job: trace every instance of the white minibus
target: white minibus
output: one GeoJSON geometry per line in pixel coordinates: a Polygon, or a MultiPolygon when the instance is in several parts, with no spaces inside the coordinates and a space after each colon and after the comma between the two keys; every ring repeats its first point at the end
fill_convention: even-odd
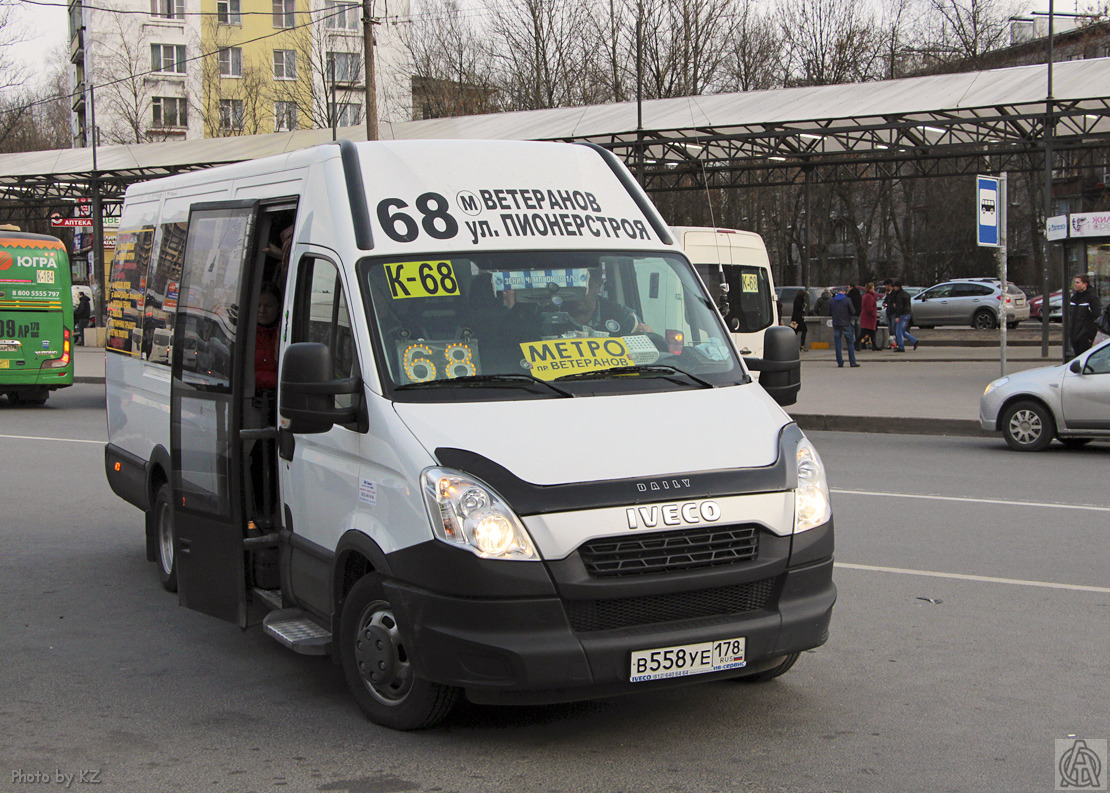
{"type": "Polygon", "coordinates": [[[156,180],[128,188],[110,278],[106,470],[113,491],[146,513],[147,555],[182,605],[248,627],[254,625],[295,652],[328,655],[342,667],[353,697],[370,720],[397,729],[426,728],[447,716],[457,699],[506,704],[570,701],[724,678],[770,679],[790,669],[801,652],[825,643],[833,604],[833,522],[824,467],[814,446],[781,407],[797,398],[798,346],[790,329],[767,329],[763,358],[742,359],[712,297],[646,195],[612,153],[592,145],[495,141],[342,142],[156,180]],[[141,316],[161,317],[172,343],[154,325],[138,327],[141,316]]]}

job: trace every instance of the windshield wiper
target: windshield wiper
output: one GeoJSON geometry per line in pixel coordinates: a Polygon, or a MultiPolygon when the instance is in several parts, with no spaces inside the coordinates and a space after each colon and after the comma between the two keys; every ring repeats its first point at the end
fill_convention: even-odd
{"type": "Polygon", "coordinates": [[[396,390],[408,390],[472,385],[483,386],[501,386],[540,385],[564,397],[574,397],[572,393],[549,382],[525,373],[504,373],[502,374],[493,374],[471,375],[448,379],[439,379],[416,383],[411,383],[397,386],[396,390]]]}
{"type": "Polygon", "coordinates": [[[583,380],[615,375],[648,374],[658,374],[674,382],[683,382],[678,376],[684,377],[705,388],[714,388],[711,383],[691,373],[670,366],[658,364],[654,365],[634,365],[613,367],[599,370],[569,374],[556,378],[556,381],[583,380]]]}

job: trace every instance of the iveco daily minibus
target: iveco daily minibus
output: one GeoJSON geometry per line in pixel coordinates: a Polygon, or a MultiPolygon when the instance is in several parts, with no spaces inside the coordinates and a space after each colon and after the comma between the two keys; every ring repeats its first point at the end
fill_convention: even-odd
{"type": "Polygon", "coordinates": [[[247,626],[262,620],[264,632],[295,651],[330,655],[343,669],[356,702],[372,721],[398,729],[424,728],[444,718],[461,695],[485,704],[567,701],[722,678],[768,679],[788,670],[802,651],[825,643],[833,602],[833,524],[823,463],[811,443],[779,405],[793,403],[799,386],[797,341],[789,328],[769,328],[763,359],[742,360],[706,287],[645,194],[611,153],[588,145],[499,141],[412,141],[333,144],[131,186],[126,195],[111,276],[107,361],[107,476],[114,491],[146,513],[147,553],[182,605],[247,626]]]}

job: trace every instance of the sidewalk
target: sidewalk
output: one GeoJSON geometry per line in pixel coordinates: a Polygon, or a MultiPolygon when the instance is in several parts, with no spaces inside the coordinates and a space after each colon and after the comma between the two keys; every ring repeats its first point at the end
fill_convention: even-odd
{"type": "MultiPolygon", "coordinates": [[[[903,353],[863,351],[856,353],[860,368],[837,368],[834,350],[814,349],[802,353],[802,386],[797,404],[786,408],[803,429],[949,435],[982,435],[978,421],[978,401],[986,385],[1001,375],[998,346],[951,346],[951,340],[935,339],[932,345],[923,332],[919,350],[903,353]]],[[[1048,359],[1041,358],[1040,345],[1027,344],[1007,348],[1007,373],[1061,363],[1060,346],[1050,346],[1048,359]]],[[[104,383],[104,349],[77,346],[75,358],[75,383],[104,383]]]]}

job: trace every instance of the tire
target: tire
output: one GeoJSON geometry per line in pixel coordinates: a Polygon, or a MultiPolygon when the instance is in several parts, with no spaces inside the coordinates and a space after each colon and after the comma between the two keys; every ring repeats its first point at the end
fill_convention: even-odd
{"type": "Polygon", "coordinates": [[[917,327],[923,330],[930,330],[934,328],[936,326],[932,325],[919,325],[917,327]]]}
{"type": "Polygon", "coordinates": [[[1051,442],[1055,433],[1054,421],[1051,412],[1041,403],[1029,400],[1024,400],[1011,405],[1002,416],[1001,427],[1006,442],[1013,449],[1020,451],[1040,451],[1046,448],[1051,442]]]}
{"type": "Polygon", "coordinates": [[[1084,447],[1092,440],[1091,438],[1063,437],[1058,440],[1066,447],[1070,449],[1075,449],[1084,447]]]}
{"type": "Polygon", "coordinates": [[[412,667],[402,633],[384,591],[380,576],[371,573],[358,581],[348,594],[341,612],[339,646],[344,674],[354,699],[367,718],[377,724],[399,730],[424,729],[435,725],[447,717],[458,701],[461,691],[457,688],[441,685],[420,678],[412,667]]]}
{"type": "Polygon", "coordinates": [[[792,668],[800,656],[800,653],[795,652],[782,656],[778,663],[770,668],[750,675],[742,675],[735,678],[737,681],[747,683],[761,683],[769,681],[781,676],[792,668]]]}
{"type": "Polygon", "coordinates": [[[1007,321],[1007,328],[1013,330],[1011,329],[1016,329],[1019,325],[1021,321],[1007,321]]]}
{"type": "Polygon", "coordinates": [[[163,587],[170,592],[176,592],[178,588],[174,542],[172,492],[168,483],[163,483],[157,491],[152,511],[152,516],[157,554],[156,560],[159,577],[163,587]]]}
{"type": "Polygon", "coordinates": [[[973,315],[971,324],[974,329],[979,330],[989,330],[997,327],[997,320],[993,313],[987,309],[981,309],[973,315]]]}

